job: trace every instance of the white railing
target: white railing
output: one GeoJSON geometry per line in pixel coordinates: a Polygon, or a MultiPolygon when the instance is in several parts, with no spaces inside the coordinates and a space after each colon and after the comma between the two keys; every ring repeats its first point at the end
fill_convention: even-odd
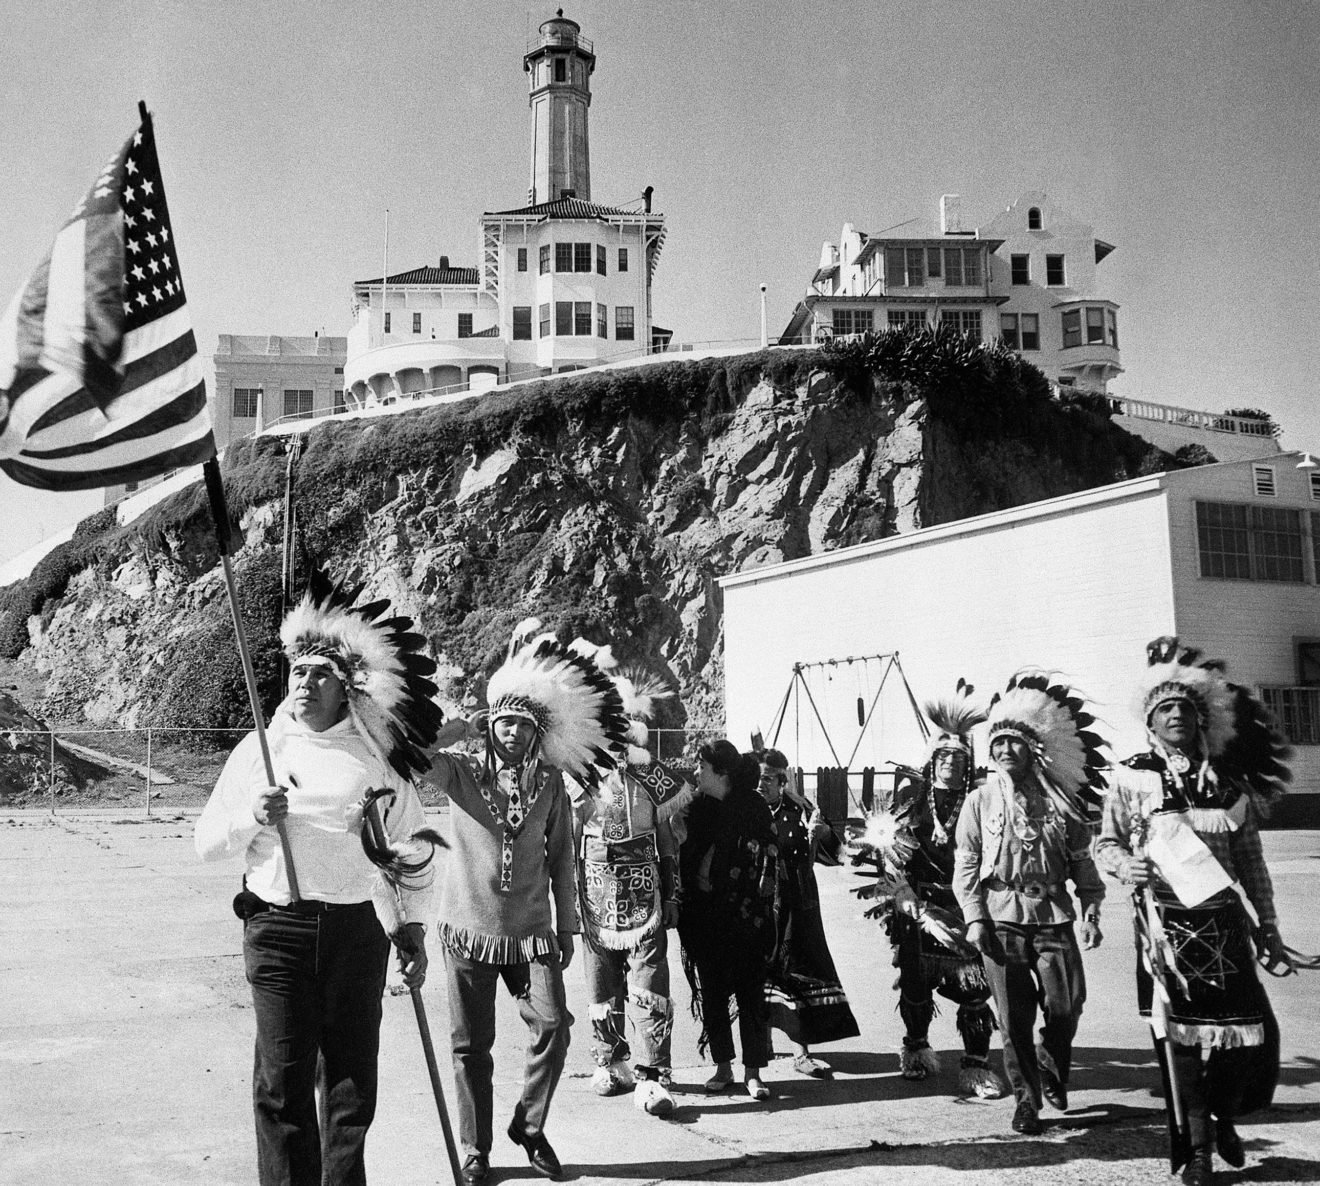
{"type": "Polygon", "coordinates": [[[1217,432],[1274,438],[1274,426],[1270,421],[1201,411],[1122,397],[1111,397],[1117,414],[1217,432]]]}
{"type": "Polygon", "coordinates": [[[1295,745],[1320,745],[1320,687],[1263,685],[1259,689],[1263,701],[1274,715],[1291,743],[1295,745]]]}

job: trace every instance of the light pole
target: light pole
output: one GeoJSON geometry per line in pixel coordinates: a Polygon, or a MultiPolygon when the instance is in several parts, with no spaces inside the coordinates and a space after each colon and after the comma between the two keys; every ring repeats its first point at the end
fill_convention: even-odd
{"type": "Polygon", "coordinates": [[[766,306],[766,298],[767,286],[764,282],[759,285],[760,291],[760,346],[765,349],[768,345],[768,340],[766,306]]]}

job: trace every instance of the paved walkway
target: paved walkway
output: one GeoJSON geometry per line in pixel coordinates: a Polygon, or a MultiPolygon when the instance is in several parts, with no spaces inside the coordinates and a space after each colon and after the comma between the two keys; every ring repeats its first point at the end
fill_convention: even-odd
{"type": "MultiPolygon", "coordinates": [[[[57,819],[34,811],[0,820],[0,1184],[215,1186],[255,1181],[250,1102],[252,1015],[241,964],[239,927],[228,906],[240,878],[237,865],[201,865],[193,856],[190,818],[129,820],[100,814],[57,819]]],[[[779,1094],[769,1105],[755,1105],[741,1092],[709,1100],[699,1088],[710,1071],[697,1063],[694,1026],[684,1010],[675,1031],[676,1079],[684,1087],[674,1119],[662,1121],[635,1111],[628,1098],[602,1100],[590,1093],[582,974],[576,963],[568,972],[569,1002],[579,1021],[548,1132],[573,1182],[595,1184],[766,1182],[951,1184],[1164,1183],[1162,1112],[1148,1090],[1156,1072],[1133,1003],[1131,939],[1126,906],[1116,886],[1106,913],[1106,944],[1086,959],[1091,995],[1080,1031],[1070,1113],[1047,1121],[1043,1138],[1025,1139],[1010,1133],[1011,1101],[955,1101],[951,1072],[920,1085],[897,1076],[898,1025],[888,948],[879,927],[860,918],[849,869],[819,870],[830,943],[863,1032],[859,1038],[821,1050],[838,1072],[833,1083],[805,1080],[781,1057],[765,1076],[779,1094]]],[[[1320,972],[1269,985],[1283,1027],[1285,1068],[1275,1107],[1243,1127],[1249,1165],[1220,1175],[1223,1183],[1320,1182],[1320,1026],[1316,1009],[1320,972]]],[[[447,1165],[408,996],[391,994],[385,1005],[381,1109],[367,1151],[371,1181],[406,1186],[448,1182],[447,1165]]],[[[1320,951],[1320,915],[1314,893],[1320,833],[1267,834],[1286,939],[1301,950],[1320,951]]],[[[508,999],[500,1003],[496,1063],[496,1119],[509,1115],[518,1092],[524,1032],[508,999]]],[[[535,1180],[520,1152],[498,1134],[493,1160],[498,1180],[535,1180]]],[[[438,981],[425,994],[446,1084],[451,1083],[444,1049],[449,1020],[438,981]]],[[[951,1009],[935,1021],[932,1037],[951,1068],[957,1043],[951,1009]]],[[[670,957],[684,1007],[688,998],[675,953],[670,957]]]]}

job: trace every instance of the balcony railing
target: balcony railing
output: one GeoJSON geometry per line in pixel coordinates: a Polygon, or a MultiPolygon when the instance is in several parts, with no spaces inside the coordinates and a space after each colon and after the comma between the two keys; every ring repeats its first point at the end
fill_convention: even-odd
{"type": "Polygon", "coordinates": [[[1270,438],[1274,437],[1274,427],[1270,421],[1187,409],[1150,402],[1119,397],[1114,397],[1115,411],[1119,414],[1218,432],[1270,438]]]}
{"type": "Polygon", "coordinates": [[[1261,685],[1260,690],[1263,701],[1275,716],[1290,742],[1295,745],[1320,745],[1320,687],[1261,685]]]}

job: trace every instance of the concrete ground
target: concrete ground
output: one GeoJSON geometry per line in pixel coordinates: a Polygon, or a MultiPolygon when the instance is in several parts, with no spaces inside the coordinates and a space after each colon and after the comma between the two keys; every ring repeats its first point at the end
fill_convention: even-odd
{"type": "MultiPolygon", "coordinates": [[[[237,864],[203,865],[192,855],[191,818],[141,820],[92,813],[60,818],[33,811],[0,819],[0,1184],[222,1185],[256,1180],[249,1092],[253,1019],[240,956],[240,929],[228,906],[241,876],[237,864]]],[[[896,1179],[915,1184],[1168,1182],[1161,1107],[1148,1089],[1157,1078],[1145,1031],[1134,1010],[1131,931],[1123,893],[1111,884],[1103,948],[1086,956],[1090,996],[1079,1035],[1069,1114],[1045,1113],[1046,1135],[1031,1140],[1010,1133],[1011,1101],[958,1101],[952,1094],[957,1042],[951,1008],[935,1021],[931,1035],[949,1070],[922,1084],[905,1083],[897,1074],[898,1023],[888,947],[878,926],[861,918],[848,868],[818,870],[831,946],[863,1034],[819,1051],[837,1071],[832,1083],[804,1079],[781,1056],[765,1075],[777,1098],[757,1105],[740,1090],[708,1099],[676,952],[670,955],[682,1011],[673,1039],[679,1107],[671,1120],[657,1120],[633,1109],[629,1098],[599,1099],[590,1092],[582,972],[576,962],[566,974],[575,1040],[547,1130],[571,1181],[586,1184],[786,1182],[853,1186],[896,1179]]],[[[1283,1032],[1284,1070],[1274,1108],[1243,1124],[1248,1166],[1218,1175],[1223,1183],[1320,1182],[1320,972],[1269,982],[1283,1032]]],[[[367,1151],[371,1181],[417,1186],[450,1181],[410,998],[391,994],[386,1000],[380,1108],[367,1151]]],[[[1266,836],[1285,938],[1301,951],[1320,952],[1320,914],[1311,879],[1320,871],[1320,833],[1275,831],[1266,836]]],[[[501,1135],[519,1090],[523,1029],[508,998],[501,1000],[496,1055],[496,1181],[533,1180],[523,1154],[501,1135]]],[[[437,978],[424,992],[447,1092],[451,1093],[444,994],[437,978]]]]}

